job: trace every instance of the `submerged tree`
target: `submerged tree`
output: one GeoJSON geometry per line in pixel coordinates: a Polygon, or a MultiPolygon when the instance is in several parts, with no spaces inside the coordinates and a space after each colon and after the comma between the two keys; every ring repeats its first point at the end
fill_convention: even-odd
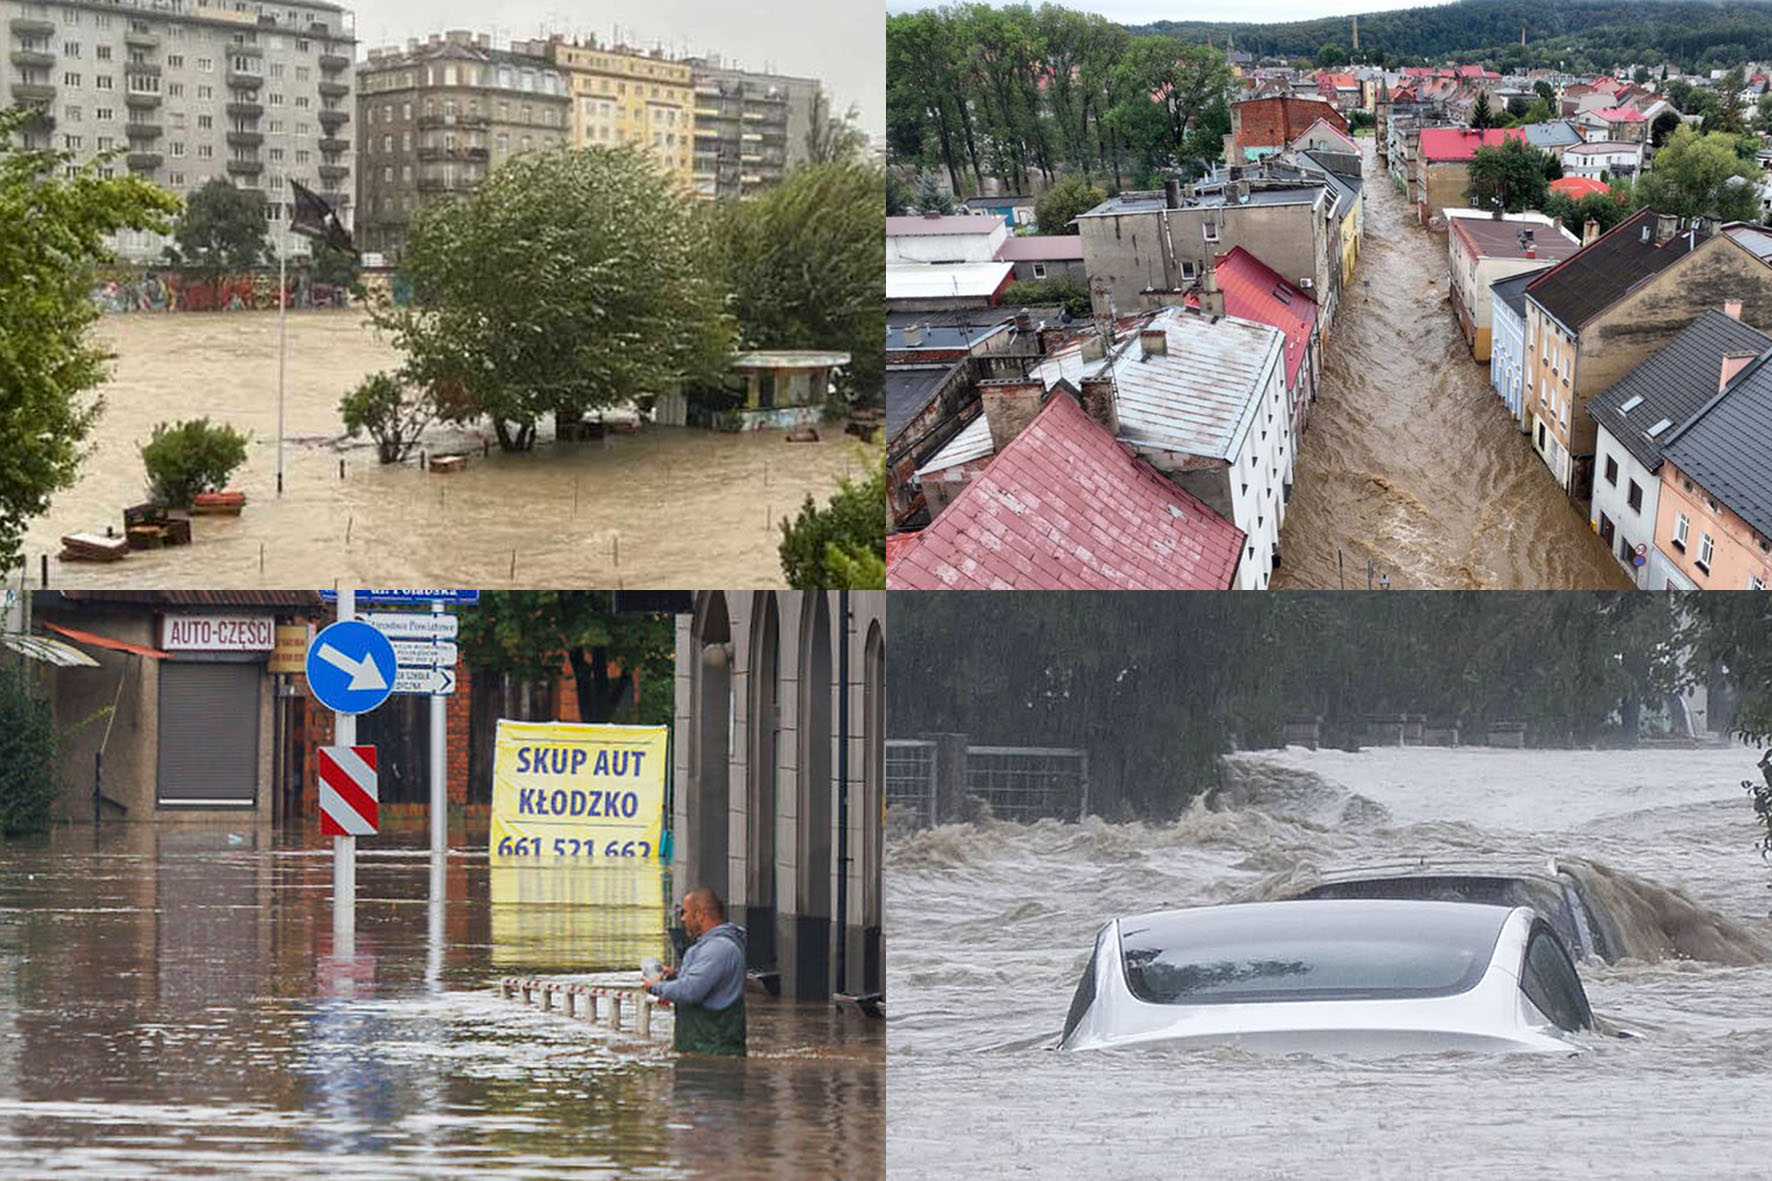
{"type": "Polygon", "coordinates": [[[216,178],[191,193],[174,231],[176,261],[215,277],[227,272],[251,270],[270,256],[265,219],[265,201],[262,193],[240,189],[224,178],[216,178]]]}

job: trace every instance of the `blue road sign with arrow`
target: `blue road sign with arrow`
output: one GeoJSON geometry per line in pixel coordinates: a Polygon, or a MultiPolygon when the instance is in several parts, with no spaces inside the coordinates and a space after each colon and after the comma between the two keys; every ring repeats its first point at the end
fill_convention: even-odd
{"type": "Polygon", "coordinates": [[[361,621],[349,620],[334,623],[320,631],[311,643],[306,660],[306,675],[310,689],[321,705],[339,713],[352,715],[370,712],[380,706],[391,693],[398,663],[390,641],[375,627],[361,621]]]}

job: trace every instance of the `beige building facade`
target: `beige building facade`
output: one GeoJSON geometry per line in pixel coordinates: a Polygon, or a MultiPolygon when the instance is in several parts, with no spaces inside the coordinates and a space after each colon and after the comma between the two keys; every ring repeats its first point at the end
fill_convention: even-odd
{"type": "Polygon", "coordinates": [[[694,116],[693,87],[690,65],[664,57],[660,50],[649,53],[569,41],[557,35],[544,40],[512,43],[514,52],[544,60],[557,68],[568,82],[571,98],[571,142],[575,147],[637,145],[651,153],[662,169],[686,187],[691,181],[694,116]]]}

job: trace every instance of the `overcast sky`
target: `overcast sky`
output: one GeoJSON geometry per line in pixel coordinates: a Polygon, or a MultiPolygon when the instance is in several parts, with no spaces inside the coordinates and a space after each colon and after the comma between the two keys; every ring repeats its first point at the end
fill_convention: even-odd
{"type": "MultiPolygon", "coordinates": [[[[1439,0],[1062,0],[1063,7],[1099,13],[1123,24],[1144,24],[1163,19],[1274,23],[1364,12],[1430,6],[1439,0]]],[[[886,0],[886,10],[897,13],[939,6],[925,0],[886,0]]]]}
{"type": "Polygon", "coordinates": [[[710,0],[646,0],[643,4],[573,3],[565,0],[368,0],[336,0],[354,13],[360,55],[369,48],[457,28],[492,33],[499,45],[545,32],[593,33],[606,43],[618,33],[629,44],[663,43],[674,56],[715,53],[744,67],[822,79],[840,111],[853,102],[861,107],[863,128],[876,135],[884,131],[884,18],[880,0],[755,0],[749,4],[710,0]]]}

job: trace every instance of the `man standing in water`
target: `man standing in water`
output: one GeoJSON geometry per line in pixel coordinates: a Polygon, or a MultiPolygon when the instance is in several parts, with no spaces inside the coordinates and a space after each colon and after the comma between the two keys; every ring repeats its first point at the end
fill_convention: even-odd
{"type": "Polygon", "coordinates": [[[647,991],[675,1006],[674,1048],[679,1052],[745,1056],[746,1032],[744,998],[746,954],[744,929],[727,921],[724,903],[712,889],[702,886],[687,894],[683,903],[683,927],[694,942],[685,953],[680,968],[643,978],[647,991]]]}

